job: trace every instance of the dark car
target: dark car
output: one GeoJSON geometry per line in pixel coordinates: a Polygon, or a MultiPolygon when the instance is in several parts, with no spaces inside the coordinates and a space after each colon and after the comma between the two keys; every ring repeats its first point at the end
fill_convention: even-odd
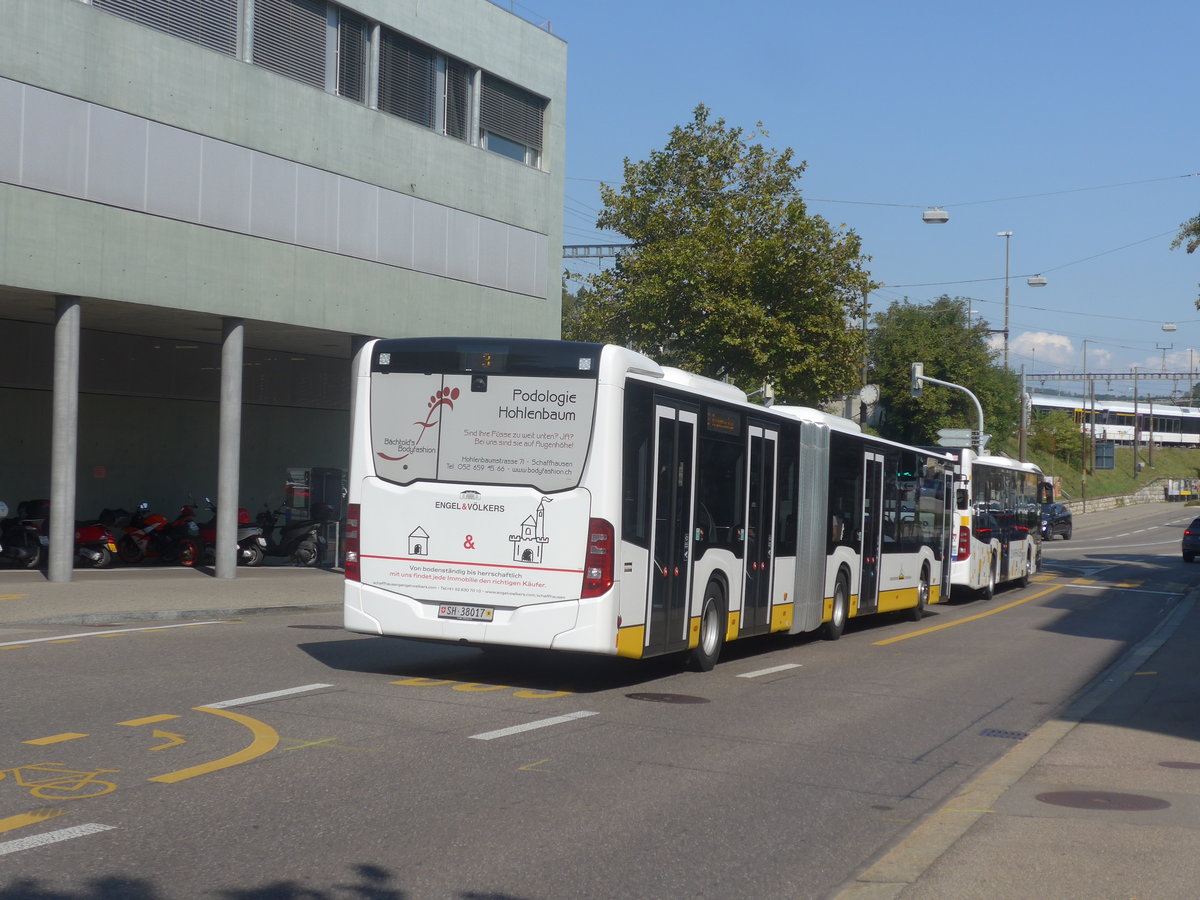
{"type": "Polygon", "coordinates": [[[1072,536],[1072,514],[1070,509],[1061,503],[1047,503],[1042,505],[1041,518],[1041,531],[1043,539],[1050,540],[1056,535],[1062,535],[1064,540],[1070,540],[1072,536]]]}
{"type": "Polygon", "coordinates": [[[1193,519],[1193,520],[1184,531],[1182,539],[1182,557],[1185,562],[1193,562],[1197,554],[1200,553],[1200,517],[1193,519]]]}

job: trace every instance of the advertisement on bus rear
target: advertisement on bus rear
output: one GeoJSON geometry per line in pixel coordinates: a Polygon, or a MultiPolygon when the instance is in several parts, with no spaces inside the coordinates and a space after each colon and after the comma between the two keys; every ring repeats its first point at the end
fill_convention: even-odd
{"type": "Polygon", "coordinates": [[[494,484],[529,484],[549,493],[577,486],[582,473],[595,404],[596,384],[592,379],[489,375],[427,375],[404,373],[374,373],[371,377],[371,424],[373,457],[378,476],[400,484],[429,480],[494,484]]]}
{"type": "Polygon", "coordinates": [[[419,484],[400,492],[384,484],[372,489],[371,504],[364,503],[372,518],[362,520],[361,581],[425,601],[463,608],[450,611],[456,619],[484,615],[466,606],[504,607],[579,598],[591,500],[586,490],[549,496],[526,488],[483,488],[452,494],[437,486],[419,484]]]}

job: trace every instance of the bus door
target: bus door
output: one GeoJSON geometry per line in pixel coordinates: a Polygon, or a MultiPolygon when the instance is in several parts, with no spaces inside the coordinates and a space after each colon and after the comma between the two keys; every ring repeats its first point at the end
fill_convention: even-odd
{"type": "Polygon", "coordinates": [[[692,505],[694,493],[696,438],[698,412],[693,408],[676,408],[664,405],[660,398],[655,410],[655,477],[653,505],[654,519],[650,550],[651,555],[647,639],[647,648],[652,654],[687,648],[688,641],[691,571],[690,549],[694,515],[692,505]]]}
{"type": "Polygon", "coordinates": [[[774,530],[778,431],[754,425],[748,428],[749,443],[743,567],[744,573],[743,607],[740,629],[741,635],[766,633],[769,629],[774,549],[774,530]]]}
{"type": "Polygon", "coordinates": [[[864,454],[863,486],[864,485],[861,551],[861,561],[858,613],[873,612],[878,608],[883,505],[883,477],[884,459],[882,454],[866,450],[864,454]]]}

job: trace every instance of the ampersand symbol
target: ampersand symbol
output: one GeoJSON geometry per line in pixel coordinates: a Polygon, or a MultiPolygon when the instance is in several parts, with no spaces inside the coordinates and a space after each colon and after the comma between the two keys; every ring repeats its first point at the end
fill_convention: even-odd
{"type": "Polygon", "coordinates": [[[471,550],[475,549],[473,535],[467,534],[464,541],[463,546],[466,549],[471,550]]]}

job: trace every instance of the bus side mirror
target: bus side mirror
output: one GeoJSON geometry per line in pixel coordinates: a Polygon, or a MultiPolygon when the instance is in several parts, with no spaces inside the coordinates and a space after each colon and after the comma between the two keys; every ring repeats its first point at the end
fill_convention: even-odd
{"type": "Polygon", "coordinates": [[[956,492],[956,507],[960,510],[966,510],[968,507],[968,494],[966,489],[958,489],[956,492]]]}

